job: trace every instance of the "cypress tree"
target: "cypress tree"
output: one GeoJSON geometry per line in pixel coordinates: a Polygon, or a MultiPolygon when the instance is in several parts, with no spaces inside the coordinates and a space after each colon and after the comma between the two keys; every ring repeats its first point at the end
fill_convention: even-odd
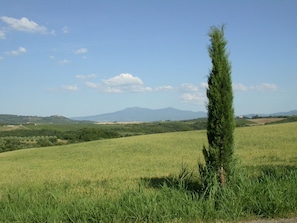
{"type": "Polygon", "coordinates": [[[209,55],[211,59],[212,65],[208,78],[208,88],[206,93],[208,98],[208,102],[207,106],[208,112],[207,135],[208,141],[208,149],[204,145],[203,154],[205,159],[207,172],[210,173],[215,173],[219,182],[223,185],[225,184],[230,172],[233,152],[234,149],[233,134],[235,126],[234,120],[233,97],[231,74],[231,65],[228,58],[228,54],[226,51],[227,42],[224,37],[224,26],[218,27],[213,26],[208,33],[211,43],[208,47],[209,55]]]}

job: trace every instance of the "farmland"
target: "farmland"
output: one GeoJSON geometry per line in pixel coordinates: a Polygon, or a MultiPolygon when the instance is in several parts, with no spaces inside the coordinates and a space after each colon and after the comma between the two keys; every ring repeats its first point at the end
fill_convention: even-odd
{"type": "MultiPolygon", "coordinates": [[[[48,123],[49,120],[54,121],[55,116],[45,120],[47,122],[41,123],[30,123],[18,124],[0,125],[0,152],[3,152],[22,149],[49,146],[70,144],[95,140],[115,138],[149,134],[171,132],[189,131],[196,130],[201,130],[206,128],[206,119],[202,118],[193,120],[179,121],[146,122],[142,123],[117,123],[117,122],[106,124],[97,124],[90,122],[77,122],[66,119],[66,121],[62,122],[60,116],[55,123],[48,123]]],[[[241,127],[251,125],[255,125],[255,122],[245,119],[236,119],[236,126],[241,127]]],[[[12,123],[17,123],[18,119],[14,120],[13,118],[6,120],[12,123]]]]}
{"type": "MultiPolygon", "coordinates": [[[[169,222],[208,221],[212,222],[216,219],[229,220],[239,220],[260,217],[284,217],[297,214],[297,193],[294,193],[296,184],[297,168],[297,122],[290,123],[236,128],[235,135],[235,153],[250,179],[262,176],[265,172],[274,175],[276,179],[282,176],[281,181],[274,181],[270,178],[263,178],[261,192],[265,198],[269,197],[266,206],[257,201],[260,195],[253,200],[247,199],[246,194],[229,195],[233,198],[233,209],[228,211],[220,207],[213,207],[209,200],[204,202],[186,188],[180,188],[175,183],[182,168],[186,167],[189,172],[193,171],[195,177],[198,162],[203,162],[201,150],[207,142],[205,130],[162,133],[118,138],[41,148],[34,148],[2,153],[0,155],[1,168],[0,177],[0,222],[100,222],[136,222],[169,222]],[[279,199],[293,199],[294,204],[279,199]],[[279,202],[287,210],[283,210],[276,204],[279,202]],[[266,190],[265,181],[270,182],[266,190]],[[251,208],[245,207],[244,200],[251,208]],[[216,214],[212,213],[216,209],[216,214]]],[[[256,185],[249,196],[253,197],[257,190],[256,185]]],[[[253,188],[252,184],[242,186],[246,189],[253,188]]]]}

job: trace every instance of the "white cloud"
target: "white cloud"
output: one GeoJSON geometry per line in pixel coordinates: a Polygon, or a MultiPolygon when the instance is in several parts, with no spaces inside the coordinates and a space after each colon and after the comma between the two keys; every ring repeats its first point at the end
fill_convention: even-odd
{"type": "Polygon", "coordinates": [[[115,86],[101,85],[97,85],[97,87],[100,91],[108,93],[116,93],[133,92],[143,92],[152,91],[152,88],[148,87],[145,87],[141,85],[129,85],[115,86]]]}
{"type": "Polygon", "coordinates": [[[197,92],[195,93],[185,93],[180,97],[183,102],[190,103],[194,104],[201,105],[205,104],[206,100],[207,100],[205,94],[201,93],[202,92],[197,92]]]}
{"type": "Polygon", "coordinates": [[[55,59],[55,56],[49,56],[50,59],[55,59]]]}
{"type": "Polygon", "coordinates": [[[73,52],[76,54],[84,54],[88,52],[87,48],[81,48],[79,49],[73,52]]]}
{"type": "Polygon", "coordinates": [[[123,73],[121,74],[109,79],[103,80],[103,83],[109,86],[116,86],[133,85],[143,85],[143,83],[141,79],[132,75],[132,74],[127,73],[123,73]]]}
{"type": "Polygon", "coordinates": [[[207,100],[205,90],[208,86],[206,83],[200,83],[199,85],[195,85],[190,83],[184,83],[179,87],[179,91],[183,93],[182,94],[180,97],[181,101],[185,103],[189,103],[197,105],[204,105],[207,100]]]}
{"type": "Polygon", "coordinates": [[[62,88],[63,90],[72,91],[78,91],[78,87],[75,85],[63,85],[62,88]]]}
{"type": "Polygon", "coordinates": [[[5,39],[5,31],[4,30],[0,30],[0,39],[5,39]]]}
{"type": "MultiPolygon", "coordinates": [[[[154,90],[150,87],[146,87],[141,79],[132,75],[132,74],[127,73],[123,73],[121,74],[111,78],[102,80],[101,83],[95,84],[97,83],[87,82],[85,84],[86,86],[91,88],[95,88],[102,92],[111,93],[135,92],[145,92],[152,91],[154,90]]],[[[82,76],[77,77],[82,79],[82,76]]]]}
{"type": "Polygon", "coordinates": [[[185,91],[197,91],[200,89],[198,87],[192,84],[189,83],[185,83],[181,85],[180,90],[185,91]]]}
{"type": "Polygon", "coordinates": [[[64,59],[65,60],[60,60],[59,63],[60,64],[62,65],[67,64],[71,62],[70,60],[64,59]]]}
{"type": "Polygon", "coordinates": [[[70,31],[68,31],[68,28],[69,27],[65,26],[62,28],[62,32],[65,34],[66,34],[70,31]]]}
{"type": "Polygon", "coordinates": [[[238,91],[247,91],[248,89],[248,87],[240,83],[233,83],[233,90],[238,91]]]}
{"type": "Polygon", "coordinates": [[[90,82],[86,82],[85,85],[90,88],[95,88],[93,89],[98,88],[98,84],[97,84],[90,82]]]}
{"type": "Polygon", "coordinates": [[[0,56],[0,61],[4,59],[4,58],[0,56]]]}
{"type": "Polygon", "coordinates": [[[259,85],[257,85],[254,87],[251,88],[254,89],[255,89],[259,91],[274,91],[278,90],[278,89],[277,85],[268,83],[263,83],[259,85]]]}
{"type": "Polygon", "coordinates": [[[278,86],[274,84],[268,83],[263,83],[258,85],[252,86],[245,86],[244,84],[238,83],[234,83],[233,86],[233,90],[238,91],[260,91],[265,92],[270,91],[274,91],[278,90],[278,86]]]}
{"type": "Polygon", "coordinates": [[[45,34],[48,33],[47,28],[44,26],[39,25],[35,22],[34,21],[30,21],[28,18],[24,17],[20,19],[12,18],[13,17],[2,16],[1,19],[3,21],[7,24],[13,29],[19,31],[23,31],[28,32],[45,34]]]}
{"type": "Polygon", "coordinates": [[[174,87],[168,85],[166,86],[160,86],[155,89],[157,91],[163,91],[174,90],[174,87]]]}
{"type": "Polygon", "coordinates": [[[208,89],[208,83],[203,82],[199,84],[201,85],[200,86],[204,89],[208,89]]]}
{"type": "Polygon", "coordinates": [[[13,50],[9,52],[6,52],[6,54],[14,56],[16,56],[27,52],[25,48],[24,47],[20,47],[16,50],[13,50]]]}
{"type": "Polygon", "coordinates": [[[83,80],[84,79],[89,79],[96,78],[96,74],[92,74],[88,75],[76,75],[76,78],[83,80]]]}

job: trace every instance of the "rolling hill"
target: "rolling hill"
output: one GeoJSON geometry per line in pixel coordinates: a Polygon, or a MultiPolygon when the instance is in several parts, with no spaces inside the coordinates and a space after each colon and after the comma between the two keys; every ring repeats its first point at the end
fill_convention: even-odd
{"type": "Polygon", "coordinates": [[[56,124],[62,124],[75,123],[76,121],[70,119],[63,116],[54,115],[52,116],[47,117],[33,116],[24,116],[5,114],[0,114],[0,124],[9,125],[13,125],[28,124],[32,123],[33,124],[41,124],[39,123],[46,124],[44,123],[49,124],[51,123],[56,124]]]}

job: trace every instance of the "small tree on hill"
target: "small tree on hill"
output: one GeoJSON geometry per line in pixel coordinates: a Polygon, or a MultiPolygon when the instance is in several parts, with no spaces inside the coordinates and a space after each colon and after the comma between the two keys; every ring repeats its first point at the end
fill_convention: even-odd
{"type": "MultiPolygon", "coordinates": [[[[219,27],[211,27],[211,28],[208,34],[210,38],[211,43],[208,47],[209,56],[210,56],[212,64],[212,68],[208,77],[208,87],[207,92],[208,102],[207,106],[208,110],[208,120],[207,127],[208,149],[204,145],[203,154],[205,159],[206,165],[204,168],[204,173],[211,174],[216,174],[217,178],[221,185],[225,184],[230,172],[230,167],[234,148],[233,137],[234,127],[235,129],[233,102],[233,96],[231,74],[231,65],[228,59],[228,54],[226,51],[227,42],[224,37],[224,26],[219,27]]],[[[200,170],[201,172],[201,165],[200,170]]]]}

